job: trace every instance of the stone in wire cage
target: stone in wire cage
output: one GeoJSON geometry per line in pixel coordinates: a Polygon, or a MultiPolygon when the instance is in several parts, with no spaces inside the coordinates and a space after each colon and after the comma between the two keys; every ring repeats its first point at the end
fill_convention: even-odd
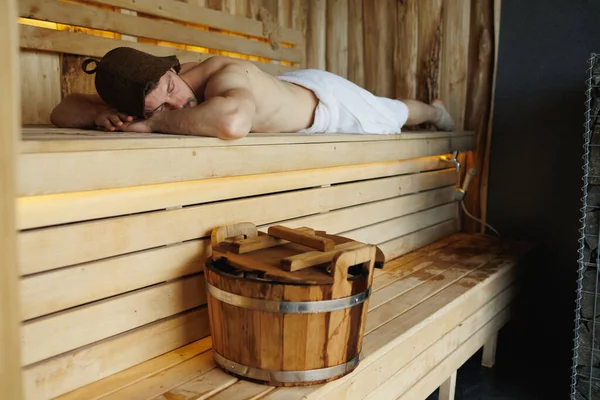
{"type": "Polygon", "coordinates": [[[586,102],[583,157],[583,178],[578,262],[579,266],[576,299],[573,358],[572,367],[571,400],[592,399],[600,399],[600,298],[599,273],[600,213],[600,54],[592,54],[590,58],[586,88],[586,102]]]}

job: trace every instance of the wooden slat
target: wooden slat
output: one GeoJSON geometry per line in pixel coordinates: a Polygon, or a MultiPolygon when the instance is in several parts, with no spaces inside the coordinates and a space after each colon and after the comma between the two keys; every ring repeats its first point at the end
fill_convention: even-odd
{"type": "Polygon", "coordinates": [[[485,327],[481,329],[439,364],[415,385],[410,389],[406,393],[401,399],[410,399],[423,397],[435,390],[435,385],[454,368],[456,373],[456,369],[465,363],[480,347],[482,342],[485,341],[487,336],[496,331],[508,321],[508,318],[503,315],[499,315],[485,327]]]}
{"type": "Polygon", "coordinates": [[[443,12],[441,54],[440,72],[439,76],[440,82],[440,95],[454,120],[456,129],[462,130],[465,122],[465,109],[467,101],[467,91],[469,55],[469,44],[471,0],[457,0],[449,3],[443,7],[443,12]]]}
{"type": "Polygon", "coordinates": [[[247,381],[240,380],[233,385],[213,396],[208,398],[212,400],[257,400],[275,389],[275,387],[269,386],[261,385],[247,381]]]}
{"type": "Polygon", "coordinates": [[[179,278],[191,274],[201,272],[205,261],[210,255],[210,245],[208,240],[195,240],[172,246],[155,249],[69,268],[64,268],[43,274],[38,274],[21,279],[21,318],[25,320],[95,301],[162,282],[179,278]]]}
{"type": "Polygon", "coordinates": [[[397,29],[396,44],[394,48],[394,61],[396,80],[396,89],[395,93],[396,97],[413,99],[417,98],[417,86],[418,52],[418,27],[419,23],[418,14],[418,7],[420,2],[417,0],[406,0],[397,4],[397,29]]]}
{"type": "Polygon", "coordinates": [[[370,312],[365,332],[371,332],[383,326],[394,319],[399,315],[407,311],[417,304],[441,292],[445,289],[468,275],[477,273],[479,269],[484,267],[494,256],[493,253],[484,255],[474,255],[470,257],[473,261],[470,261],[468,256],[455,261],[450,267],[441,271],[438,275],[433,275],[446,264],[435,263],[426,269],[433,276],[424,284],[418,285],[402,294],[396,297],[393,297],[370,312]]]}
{"type": "Polygon", "coordinates": [[[95,399],[112,394],[126,387],[133,385],[146,378],[160,373],[187,361],[192,360],[202,353],[209,352],[212,346],[212,341],[210,336],[203,339],[199,340],[155,358],[150,359],[120,373],[112,375],[94,382],[79,389],[59,397],[60,400],[90,399],[95,399]]]}
{"type": "MultiPolygon", "coordinates": [[[[164,319],[160,321],[74,351],[25,368],[23,372],[25,395],[26,400],[37,400],[43,398],[53,398],[119,372],[157,356],[180,347],[209,335],[208,315],[207,308],[164,319]]],[[[80,398],[74,394],[65,398],[70,400],[80,398]]],[[[101,390],[105,386],[100,384],[97,390],[101,390]]]]}
{"type": "Polygon", "coordinates": [[[417,259],[404,265],[400,268],[378,276],[374,278],[382,278],[374,282],[373,290],[369,302],[369,312],[373,312],[377,308],[404,294],[431,279],[438,280],[448,278],[446,274],[450,268],[457,266],[456,261],[443,261],[439,254],[445,254],[438,249],[431,254],[417,259]]]}
{"type": "Polygon", "coordinates": [[[434,99],[439,97],[439,74],[440,58],[442,11],[442,0],[426,0],[419,1],[418,12],[418,58],[417,81],[417,100],[429,103],[434,99]]]}
{"type": "MultiPolygon", "coordinates": [[[[490,117],[488,120],[486,135],[487,135],[486,143],[480,188],[481,204],[481,220],[485,223],[487,219],[488,187],[489,167],[491,149],[491,145],[494,107],[495,91],[497,75],[497,65],[500,33],[501,9],[502,0],[494,0],[493,27],[494,25],[494,64],[492,78],[492,88],[490,110],[490,117]]],[[[480,232],[485,232],[485,226],[481,224],[480,232]]]]}
{"type": "Polygon", "coordinates": [[[201,275],[179,280],[116,297],[102,302],[95,303],[25,323],[23,327],[22,338],[23,349],[22,361],[25,366],[52,356],[60,354],[111,336],[201,305],[206,303],[204,279],[201,275]]]}
{"type": "MultiPolygon", "coordinates": [[[[514,279],[514,257],[505,251],[492,261],[434,295],[427,298],[416,296],[406,302],[412,307],[387,324],[365,336],[364,357],[355,372],[326,385],[298,388],[276,388],[256,384],[242,385],[245,381],[234,384],[235,378],[228,379],[222,371],[208,368],[190,379],[190,375],[179,376],[174,371],[183,370],[182,363],[170,364],[171,355],[166,355],[125,372],[134,377],[136,390],[133,385],[126,386],[125,390],[114,392],[114,386],[108,386],[108,392],[116,398],[131,398],[134,394],[143,394],[143,398],[153,398],[157,400],[176,399],[206,399],[218,392],[217,398],[233,398],[248,399],[259,395],[266,399],[362,398],[403,368],[407,371],[405,386],[409,386],[418,379],[418,375],[431,368],[427,363],[428,357],[420,363],[415,361],[424,354],[442,358],[473,333],[505,308],[515,295],[515,286],[510,286],[514,279]],[[155,363],[159,371],[144,378],[149,363],[155,363]],[[188,382],[175,388],[171,388],[176,380],[188,382]],[[172,371],[163,369],[167,364],[172,367],[172,371]],[[162,380],[167,377],[162,388],[158,383],[162,380]],[[211,376],[218,378],[211,384],[211,376]]],[[[485,238],[463,237],[457,241],[443,241],[439,249],[443,249],[452,255],[452,247],[463,252],[487,257],[498,252],[497,244],[485,238]]],[[[422,285],[435,285],[438,280],[434,278],[422,285]]],[[[121,376],[113,377],[114,382],[124,382],[121,376]]],[[[405,259],[413,259],[412,254],[405,259]]],[[[402,382],[396,379],[395,385],[402,382]]]]}
{"type": "Polygon", "coordinates": [[[277,0],[277,20],[280,27],[292,29],[292,7],[291,0],[277,0]]]}
{"type": "Polygon", "coordinates": [[[198,376],[213,369],[215,364],[214,363],[211,352],[204,352],[195,357],[173,366],[158,374],[153,375],[139,382],[137,382],[107,396],[103,396],[102,399],[111,400],[128,400],[136,398],[145,399],[150,398],[158,392],[169,390],[198,376]]]}
{"type": "Polygon", "coordinates": [[[412,214],[351,231],[341,232],[343,236],[359,241],[368,243],[379,244],[435,224],[454,219],[456,211],[456,204],[448,204],[424,211],[418,213],[412,214]]]}
{"type": "Polygon", "coordinates": [[[373,224],[382,222],[405,215],[452,202],[453,188],[449,187],[411,195],[398,197],[357,206],[351,207],[316,215],[285,221],[286,226],[297,228],[304,226],[309,226],[329,232],[342,233],[347,232],[373,224]]]}
{"type": "Polygon", "coordinates": [[[299,62],[303,59],[300,50],[280,46],[276,51],[267,43],[224,34],[216,32],[211,32],[181,25],[171,22],[139,17],[105,10],[80,4],[67,3],[50,0],[21,0],[19,4],[20,17],[24,17],[121,33],[134,36],[213,49],[294,62],[299,62]]]}
{"type": "MultiPolygon", "coordinates": [[[[187,4],[172,0],[93,0],[96,2],[106,4],[160,17],[177,20],[243,34],[262,38],[266,38],[264,34],[263,24],[259,21],[230,14],[202,7],[192,4],[187,4]]],[[[282,41],[294,44],[302,42],[302,36],[300,31],[284,28],[281,31],[281,37],[282,41]]]]}
{"type": "Polygon", "coordinates": [[[22,124],[48,124],[51,111],[61,101],[59,55],[49,53],[30,51],[21,51],[19,55],[21,78],[21,114],[22,124]]]}
{"type": "Polygon", "coordinates": [[[57,224],[95,219],[187,205],[262,194],[368,179],[443,168],[448,167],[436,157],[430,157],[411,160],[340,167],[336,167],[257,175],[250,177],[234,177],[116,189],[41,196],[23,197],[17,199],[17,225],[19,229],[26,229],[57,224]]]}
{"type": "MultiPolygon", "coordinates": [[[[114,258],[98,261],[75,267],[63,268],[43,274],[37,274],[24,278],[21,283],[21,314],[23,319],[28,319],[76,306],[165,281],[175,279],[201,270],[203,263],[210,255],[210,245],[208,240],[194,240],[177,245],[150,250],[114,258]],[[116,283],[99,285],[98,282],[115,282],[116,283]]],[[[355,228],[443,204],[451,199],[451,188],[449,188],[391,199],[332,212],[324,215],[335,214],[336,218],[295,221],[285,224],[291,226],[300,226],[305,222],[312,223],[332,233],[355,228]]],[[[427,229],[439,228],[434,231],[435,237],[448,236],[451,232],[443,223],[427,229]]],[[[409,235],[402,236],[404,241],[408,240],[409,235]]],[[[389,251],[386,246],[384,253],[389,251]]]]}
{"type": "Polygon", "coordinates": [[[211,178],[308,169],[399,160],[445,154],[455,150],[466,150],[472,146],[471,136],[453,138],[422,140],[399,140],[353,143],[318,143],[302,145],[282,145],[218,147],[211,148],[161,149],[37,154],[22,154],[19,159],[19,195],[24,196],[122,187],[211,178]],[[254,160],[250,164],[245,160],[254,160]]]}
{"type": "Polygon", "coordinates": [[[386,259],[391,259],[405,254],[418,248],[431,243],[443,237],[451,235],[457,231],[457,224],[456,220],[452,220],[443,222],[395,239],[381,243],[378,246],[385,255],[386,259]]]}
{"type": "Polygon", "coordinates": [[[281,133],[251,133],[246,137],[233,141],[229,141],[215,138],[186,135],[178,135],[154,133],[148,134],[125,132],[112,133],[101,131],[59,128],[45,126],[41,128],[33,127],[23,127],[23,141],[21,145],[21,153],[38,153],[84,151],[128,149],[177,148],[208,147],[232,147],[262,145],[324,143],[385,141],[397,140],[432,139],[450,138],[454,140],[464,136],[473,136],[473,132],[425,132],[413,133],[406,131],[401,134],[380,135],[360,134],[347,134],[325,133],[321,134],[281,133]]]}
{"type": "Polygon", "coordinates": [[[219,368],[215,368],[209,372],[154,398],[151,400],[167,400],[171,399],[184,400],[203,400],[226,389],[238,381],[238,378],[228,374],[219,368]]]}
{"type": "Polygon", "coordinates": [[[22,394],[20,360],[20,329],[18,321],[18,299],[19,295],[17,263],[15,204],[16,192],[16,155],[19,141],[18,130],[21,124],[21,95],[19,89],[20,77],[18,53],[18,39],[16,25],[16,1],[8,0],[0,3],[0,60],[0,85],[4,99],[0,103],[0,232],[2,236],[0,243],[0,385],[3,397],[7,399],[20,399],[22,394]]]}
{"type": "MultiPolygon", "coordinates": [[[[96,36],[87,34],[41,28],[33,26],[20,25],[20,47],[60,53],[67,53],[100,58],[104,56],[107,52],[117,47],[124,46],[130,47],[159,56],[176,55],[181,63],[203,61],[212,56],[211,54],[182,50],[170,47],[126,41],[96,36]]],[[[248,61],[256,65],[261,69],[269,74],[276,75],[293,70],[293,68],[278,64],[248,61]]]]}
{"type": "Polygon", "coordinates": [[[364,0],[364,15],[365,33],[364,37],[365,55],[365,88],[378,96],[382,96],[391,98],[395,98],[394,55],[393,50],[395,41],[396,21],[396,0],[382,0],[376,1],[364,0]]]}
{"type": "Polygon", "coordinates": [[[348,56],[347,60],[348,70],[348,79],[363,88],[365,84],[365,61],[364,57],[363,10],[363,0],[348,0],[348,22],[347,26],[348,56]]]}
{"type": "Polygon", "coordinates": [[[348,0],[327,0],[326,19],[326,70],[345,78],[348,76],[348,0]]]}
{"type": "MultiPolygon", "coordinates": [[[[490,111],[494,62],[493,45],[493,0],[472,3],[471,18],[468,76],[469,76],[465,126],[471,127],[477,134],[476,148],[466,156],[465,172],[474,167],[477,172],[472,180],[464,201],[466,209],[473,215],[480,219],[482,214],[481,207],[482,178],[487,155],[487,138],[488,123],[491,117],[490,111]]],[[[467,232],[482,232],[482,226],[476,221],[466,217],[463,221],[463,229],[467,232]]]]}
{"type": "Polygon", "coordinates": [[[381,270],[377,270],[374,276],[372,287],[373,291],[385,290],[387,286],[419,270],[428,266],[433,262],[432,257],[435,257],[438,252],[447,250],[449,245],[454,241],[459,240],[461,234],[456,234],[439,239],[431,244],[425,245],[414,251],[401,257],[389,260],[381,270]]]}
{"type": "Polygon", "coordinates": [[[305,399],[340,398],[358,399],[365,396],[390,377],[400,368],[466,319],[497,294],[501,292],[514,281],[514,261],[507,260],[499,264],[495,261],[483,269],[476,279],[477,284],[470,278],[466,277],[403,314],[401,318],[397,318],[365,337],[363,347],[364,358],[353,373],[329,384],[315,388],[308,393],[304,392],[305,399]]]}
{"type": "Polygon", "coordinates": [[[396,177],[279,194],[235,200],[173,210],[157,212],[29,231],[21,233],[19,239],[19,260],[22,274],[28,274],[159,246],[208,236],[215,226],[225,225],[239,221],[250,221],[257,225],[261,225],[364,203],[393,197],[418,190],[424,190],[450,184],[454,178],[454,171],[427,172],[419,179],[412,179],[414,175],[396,177]]]}
{"type": "Polygon", "coordinates": [[[306,36],[306,64],[307,68],[326,70],[326,64],[326,0],[306,0],[309,1],[308,10],[306,36]]]}
{"type": "MultiPolygon", "coordinates": [[[[469,352],[458,351],[463,355],[461,363],[454,363],[456,369],[471,356],[475,353],[480,346],[473,346],[473,340],[480,344],[488,335],[498,331],[508,320],[510,315],[509,309],[505,308],[497,310],[501,304],[506,305],[507,301],[496,302],[492,301],[490,306],[485,306],[427,349],[367,396],[365,400],[369,400],[385,398],[395,398],[406,399],[425,398],[438,387],[446,378],[452,374],[452,370],[443,367],[445,374],[443,375],[438,372],[441,368],[435,365],[442,363],[447,366],[446,357],[456,358],[455,353],[464,346],[468,346],[469,352]]],[[[513,294],[514,290],[507,289],[513,294]]]]}
{"type": "MultiPolygon", "coordinates": [[[[57,54],[47,53],[61,58],[61,65],[60,87],[62,98],[63,98],[73,93],[88,94],[97,94],[95,86],[95,75],[85,73],[81,68],[83,61],[88,57],[68,54],[57,54]]],[[[58,100],[55,104],[58,104],[58,100]]]]}

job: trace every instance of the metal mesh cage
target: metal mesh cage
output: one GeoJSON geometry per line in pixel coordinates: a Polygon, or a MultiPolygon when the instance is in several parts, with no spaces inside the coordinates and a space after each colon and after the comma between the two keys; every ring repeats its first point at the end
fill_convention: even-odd
{"type": "Polygon", "coordinates": [[[600,399],[600,321],[599,270],[600,260],[599,256],[600,230],[600,54],[592,54],[589,60],[589,64],[586,94],[586,105],[583,160],[583,175],[582,202],[578,260],[579,264],[576,299],[574,344],[572,368],[571,399],[600,399]]]}

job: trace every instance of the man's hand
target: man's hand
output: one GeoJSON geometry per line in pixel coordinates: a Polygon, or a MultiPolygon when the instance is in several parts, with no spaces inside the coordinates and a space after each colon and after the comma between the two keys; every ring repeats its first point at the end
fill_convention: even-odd
{"type": "Polygon", "coordinates": [[[142,121],[137,121],[129,123],[126,123],[121,126],[121,130],[125,132],[149,133],[153,133],[152,125],[150,120],[140,120],[142,121]]]}
{"type": "Polygon", "coordinates": [[[109,131],[121,130],[127,124],[132,122],[134,118],[118,111],[114,109],[108,109],[105,111],[101,112],[96,116],[95,121],[96,126],[104,128],[109,131]]]}

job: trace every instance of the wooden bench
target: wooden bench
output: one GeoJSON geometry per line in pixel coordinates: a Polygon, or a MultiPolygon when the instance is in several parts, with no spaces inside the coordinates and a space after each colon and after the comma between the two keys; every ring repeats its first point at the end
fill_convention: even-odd
{"type": "MultiPolygon", "coordinates": [[[[322,398],[351,399],[424,398],[440,385],[440,399],[451,399],[458,368],[484,345],[483,365],[493,367],[497,333],[510,317],[510,304],[515,295],[516,261],[528,247],[517,243],[508,244],[486,236],[455,234],[387,263],[374,279],[361,362],[354,372],[329,384],[292,388],[277,388],[237,379],[216,367],[212,357],[210,337],[201,339],[64,395],[59,399],[178,399],[318,399],[322,398]]],[[[147,343],[140,336],[137,347],[147,343]]]]}
{"type": "Polygon", "coordinates": [[[485,237],[457,234],[456,169],[436,156],[472,146],[471,133],[425,133],[388,136],[326,135],[257,135],[230,143],[208,138],[174,137],[165,135],[121,136],[84,131],[58,134],[56,129],[26,128],[21,150],[18,212],[21,285],[23,362],[26,398],[103,398],[150,398],[170,392],[192,394],[196,391],[220,392],[223,399],[240,387],[246,399],[268,391],[270,396],[312,393],[316,388],[276,389],[234,380],[215,368],[211,359],[202,265],[209,252],[208,237],[213,226],[250,220],[263,229],[275,223],[292,227],[309,226],[378,245],[386,255],[387,265],[375,278],[362,363],[352,375],[318,388],[314,395],[369,386],[365,393],[427,393],[444,381],[487,340],[493,349],[494,335],[507,319],[518,249],[485,237]],[[239,165],[239,159],[256,161],[239,165]]]}
{"type": "MultiPolygon", "coordinates": [[[[493,365],[496,333],[509,318],[518,258],[528,246],[516,243],[501,242],[487,236],[459,234],[459,207],[454,194],[460,182],[455,166],[441,159],[454,151],[464,152],[474,149],[473,132],[420,132],[399,135],[255,134],[232,143],[217,139],[161,134],[109,134],[95,131],[24,127],[17,155],[17,213],[22,372],[25,399],[223,399],[361,398],[424,398],[442,384],[442,398],[451,398],[457,368],[484,344],[486,365],[493,365]],[[255,223],[262,231],[277,223],[292,228],[306,226],[380,246],[388,262],[375,278],[361,363],[351,375],[325,385],[281,389],[238,380],[216,368],[212,360],[202,263],[210,255],[209,236],[213,227],[244,221],[255,223]]],[[[103,7],[56,1],[30,0],[19,3],[20,16],[117,33],[112,38],[77,32],[82,29],[50,29],[28,20],[19,28],[24,67],[43,69],[59,60],[64,68],[76,68],[81,56],[100,56],[126,39],[133,47],[163,55],[176,53],[183,61],[202,60],[210,55],[195,47],[219,48],[247,56],[264,70],[275,74],[303,66],[303,34],[287,28],[277,33],[264,29],[267,24],[175,1],[162,2],[160,7],[152,0],[126,1],[129,10],[112,10],[124,1],[97,0],[103,7]],[[151,42],[161,39],[185,44],[175,48],[151,42]],[[209,25],[211,29],[191,26],[192,23],[209,25]],[[215,30],[237,32],[235,37],[215,30]]],[[[47,103],[34,101],[47,93],[24,85],[23,100],[29,104],[47,104],[34,112],[48,112],[47,103]]],[[[73,87],[90,87],[83,74],[65,77],[73,87]]]]}

